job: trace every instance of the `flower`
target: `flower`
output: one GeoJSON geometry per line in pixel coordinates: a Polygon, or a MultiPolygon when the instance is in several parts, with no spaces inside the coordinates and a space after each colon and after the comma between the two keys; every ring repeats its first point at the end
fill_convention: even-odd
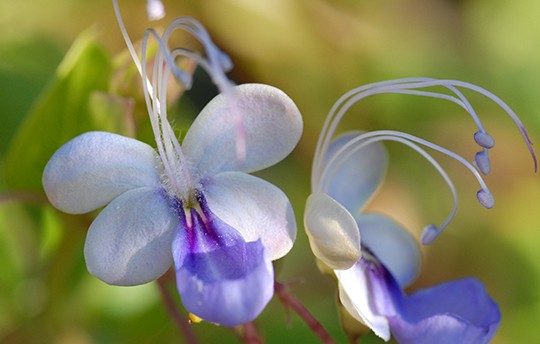
{"type": "Polygon", "coordinates": [[[296,236],[296,224],[290,201],[280,189],[262,179],[248,174],[275,164],[287,156],[297,144],[302,132],[302,119],[296,106],[287,95],[275,87],[259,84],[233,85],[223,73],[232,66],[228,57],[215,46],[202,25],[192,18],[177,18],[160,37],[154,30],[147,30],[142,45],[142,62],[137,56],[123,24],[118,5],[114,2],[117,18],[130,51],[141,74],[150,118],[158,149],[134,139],[107,132],[87,132],[73,139],[61,147],[50,159],[43,173],[43,185],[48,198],[55,207],[67,213],[83,214],[105,206],[90,226],[85,243],[84,253],[87,267],[90,273],[109,284],[127,286],[143,284],[159,278],[175,263],[178,291],[187,310],[208,321],[228,326],[234,326],[253,320],[262,311],[273,295],[273,268],[271,262],[285,255],[291,248],[296,236]],[[172,74],[188,88],[191,83],[189,76],[175,66],[174,61],[178,56],[190,58],[206,69],[221,91],[199,114],[180,144],[174,134],[166,114],[166,86],[172,74]],[[204,45],[208,59],[186,49],[166,50],[168,37],[177,28],[187,30],[204,45]],[[154,61],[152,78],[147,77],[146,45],[150,36],[156,38],[161,48],[154,61]]]}
{"type": "Polygon", "coordinates": [[[443,168],[422,146],[436,150],[458,161],[475,176],[481,187],[477,194],[478,201],[488,209],[494,205],[493,197],[481,175],[490,171],[488,152],[494,144],[493,138],[486,132],[474,110],[459,88],[472,89],[492,99],[506,111],[517,125],[536,163],[529,138],[519,119],[505,103],[493,94],[477,86],[458,81],[423,78],[409,78],[366,85],[346,93],[331,109],[319,138],[312,170],[312,193],[305,204],[304,223],[313,253],[337,278],[341,303],[354,318],[371,328],[379,337],[389,341],[391,334],[399,343],[486,343],[492,338],[500,321],[500,310],[479,281],[469,278],[446,283],[408,295],[402,290],[414,281],[420,271],[421,255],[417,241],[407,230],[386,215],[361,211],[374,194],[384,178],[388,163],[386,152],[380,141],[396,141],[413,149],[430,162],[447,182],[454,199],[454,203],[449,215],[441,225],[427,225],[420,240],[427,245],[437,238],[455,216],[457,207],[457,193],[452,181],[443,168]],[[350,132],[333,139],[337,126],[349,108],[364,97],[383,93],[396,93],[426,96],[449,100],[466,109],[480,128],[473,138],[483,149],[474,157],[478,169],[458,154],[430,142],[402,132],[386,130],[370,132],[350,132]],[[434,86],[445,87],[451,94],[421,89],[434,86]]]}

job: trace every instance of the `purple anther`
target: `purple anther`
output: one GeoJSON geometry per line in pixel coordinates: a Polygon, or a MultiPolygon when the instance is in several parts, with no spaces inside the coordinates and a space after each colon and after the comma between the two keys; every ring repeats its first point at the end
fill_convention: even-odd
{"type": "Polygon", "coordinates": [[[477,166],[481,173],[485,175],[489,174],[490,170],[490,161],[487,149],[482,151],[480,151],[475,154],[475,161],[477,166]]]}
{"type": "Polygon", "coordinates": [[[421,236],[421,241],[423,245],[428,245],[432,243],[438,236],[441,232],[441,230],[433,224],[428,224],[424,229],[421,236]]]}
{"type": "Polygon", "coordinates": [[[495,144],[494,139],[488,133],[480,131],[477,131],[474,135],[474,139],[478,144],[484,148],[488,149],[492,148],[495,144]]]}
{"type": "Polygon", "coordinates": [[[489,191],[485,189],[482,189],[477,192],[477,198],[480,203],[486,208],[489,209],[493,207],[495,202],[493,196],[489,191]]]}

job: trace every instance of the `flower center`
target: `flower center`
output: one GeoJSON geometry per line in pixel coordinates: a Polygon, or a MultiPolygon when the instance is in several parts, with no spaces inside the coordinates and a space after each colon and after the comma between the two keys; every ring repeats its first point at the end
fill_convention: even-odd
{"type": "Polygon", "coordinates": [[[179,266],[181,266],[184,259],[194,254],[196,255],[207,254],[211,252],[229,247],[233,248],[240,243],[245,243],[240,234],[233,228],[226,224],[214,215],[209,209],[205,199],[201,192],[195,190],[192,195],[192,198],[186,202],[182,201],[177,198],[171,198],[173,203],[173,207],[177,212],[180,219],[179,233],[183,248],[182,252],[175,254],[179,266]]]}

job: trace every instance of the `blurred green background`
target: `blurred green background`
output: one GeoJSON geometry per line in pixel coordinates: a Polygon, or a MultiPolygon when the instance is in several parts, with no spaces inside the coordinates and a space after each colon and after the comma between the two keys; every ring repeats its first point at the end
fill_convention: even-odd
{"type": "MultiPolygon", "coordinates": [[[[94,215],[68,216],[47,205],[41,187],[41,171],[53,151],[80,132],[99,129],[134,135],[151,143],[139,82],[127,55],[108,0],[0,1],[0,341],[8,343],[179,343],[183,340],[163,307],[156,284],[125,288],[108,286],[87,273],[83,258],[85,232],[94,215]]],[[[461,79],[486,87],[506,100],[522,117],[534,142],[540,137],[540,67],[539,0],[407,0],[403,1],[317,0],[215,0],[165,1],[168,17],[156,23],[147,22],[144,1],[120,1],[131,37],[140,38],[146,26],[162,27],[175,16],[190,15],[200,19],[220,47],[230,54],[236,66],[230,75],[237,83],[258,82],[276,85],[294,98],[303,115],[306,126],[301,142],[291,156],[279,164],[257,174],[280,186],[293,201],[299,226],[298,239],[291,253],[276,264],[277,279],[287,284],[339,342],[347,342],[339,322],[334,281],[318,272],[304,234],[301,217],[309,186],[309,171],[316,140],[327,111],[339,96],[355,86],[384,79],[415,76],[461,79]]],[[[486,178],[496,198],[496,207],[488,212],[475,201],[476,183],[459,164],[440,157],[457,184],[461,196],[458,217],[440,239],[424,250],[423,273],[410,290],[469,275],[480,278],[501,307],[503,318],[494,343],[539,343],[537,323],[540,318],[540,249],[539,213],[540,183],[515,127],[499,108],[482,97],[467,93],[497,143],[492,152],[493,173],[486,178]]],[[[401,95],[382,95],[353,108],[342,129],[398,129],[426,138],[471,158],[477,149],[472,141],[473,123],[459,107],[447,102],[401,95]]],[[[389,144],[391,163],[386,183],[369,208],[386,212],[407,226],[417,237],[425,224],[440,222],[450,208],[450,194],[434,170],[411,151],[395,144],[389,144]]],[[[318,341],[294,313],[289,315],[274,299],[256,322],[267,343],[293,342],[301,344],[318,341]]],[[[196,86],[179,101],[171,103],[171,112],[179,132],[186,129],[191,119],[216,91],[202,72],[196,72],[196,86]]],[[[192,326],[202,342],[236,343],[238,339],[232,330],[203,323],[192,326]]],[[[180,33],[174,38],[178,44],[198,47],[180,33]]],[[[362,343],[379,343],[375,336],[367,336],[362,343]]]]}

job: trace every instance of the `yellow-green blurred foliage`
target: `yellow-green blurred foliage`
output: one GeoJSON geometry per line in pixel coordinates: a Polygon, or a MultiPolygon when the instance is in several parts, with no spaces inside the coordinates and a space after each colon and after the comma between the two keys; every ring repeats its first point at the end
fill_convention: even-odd
{"type": "MultiPolygon", "coordinates": [[[[0,302],[0,341],[12,343],[114,343],[177,342],[182,339],[163,307],[155,284],[126,288],[107,286],[87,273],[82,255],[85,232],[93,216],[67,216],[44,204],[40,183],[41,170],[50,153],[68,139],[85,130],[102,129],[137,135],[150,142],[138,81],[125,55],[112,59],[125,49],[109,1],[55,0],[0,1],[0,191],[0,302]],[[57,68],[74,39],[90,27],[73,53],[57,68]],[[135,99],[133,123],[126,124],[122,108],[132,108],[135,99]]],[[[156,23],[147,23],[144,1],[125,1],[121,4],[132,39],[140,37],[146,25],[161,27],[174,16],[191,15],[203,22],[219,46],[230,54],[236,66],[230,74],[237,83],[258,82],[279,86],[295,100],[304,117],[305,129],[301,142],[290,158],[258,174],[281,187],[289,195],[297,214],[299,233],[295,247],[278,265],[277,278],[288,285],[340,343],[347,340],[340,326],[333,280],[318,273],[301,224],[304,202],[309,192],[309,170],[316,140],[327,111],[339,96],[355,86],[384,79],[417,76],[462,79],[486,87],[506,100],[521,116],[535,142],[540,136],[540,67],[539,0],[372,0],[204,0],[166,1],[167,19],[156,23]]],[[[461,196],[458,217],[437,242],[425,250],[421,277],[410,290],[465,276],[478,276],[501,307],[503,318],[495,343],[540,343],[536,322],[540,319],[540,222],[540,184],[515,127],[499,108],[478,95],[470,97],[497,142],[492,154],[493,173],[486,178],[496,198],[496,207],[488,212],[475,201],[476,181],[454,162],[441,158],[456,182],[461,196]]],[[[369,130],[389,128],[406,131],[431,140],[471,158],[474,153],[472,120],[457,106],[445,101],[398,95],[382,95],[354,107],[341,127],[369,130]]],[[[389,143],[391,163],[385,186],[368,208],[386,212],[407,226],[417,238],[424,224],[441,221],[450,207],[450,195],[436,173],[411,150],[389,143]]],[[[275,299],[256,322],[269,343],[316,343],[317,339],[293,313],[290,317],[275,299]]],[[[178,129],[182,129],[214,91],[201,71],[195,75],[200,82],[179,104],[171,104],[178,129]]],[[[238,342],[232,331],[203,323],[193,326],[203,342],[238,342]]],[[[175,41],[197,47],[188,37],[178,33],[175,41]]],[[[362,342],[379,342],[372,335],[362,342]]]]}

